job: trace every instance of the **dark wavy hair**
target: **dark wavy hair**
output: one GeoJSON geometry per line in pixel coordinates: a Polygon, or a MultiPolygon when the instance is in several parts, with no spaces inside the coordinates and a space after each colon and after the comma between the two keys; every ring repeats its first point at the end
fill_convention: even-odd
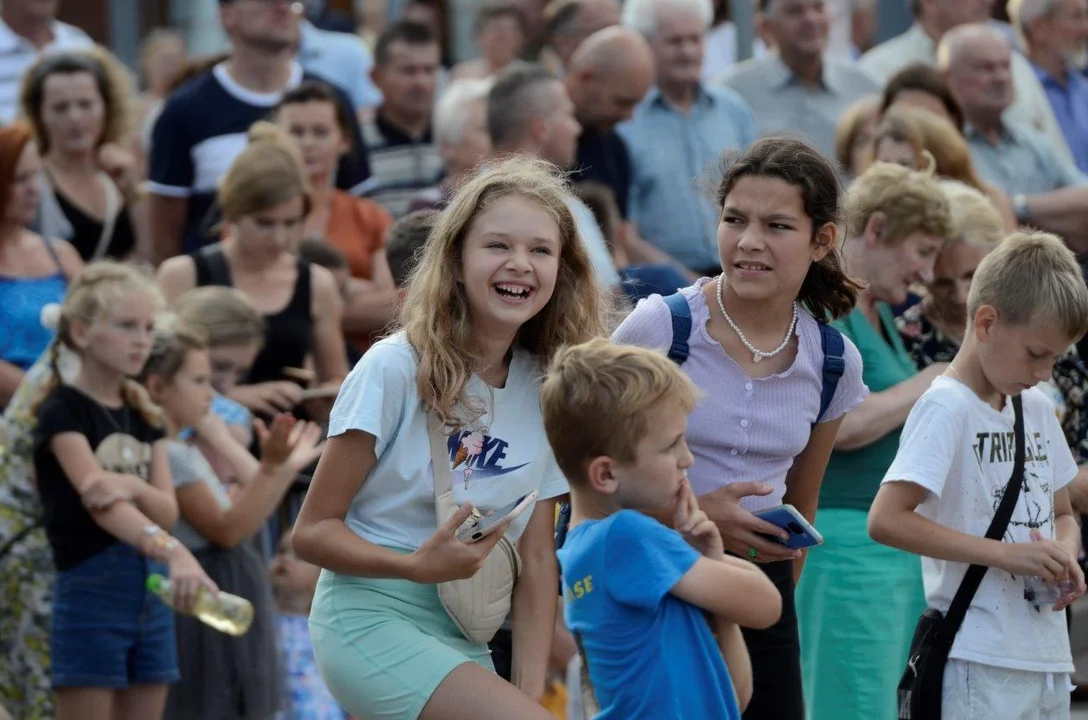
{"type": "Polygon", "coordinates": [[[961,108],[940,71],[923,63],[916,63],[905,67],[890,78],[883,92],[881,103],[881,114],[886,113],[901,93],[908,91],[922,92],[935,98],[943,105],[953,124],[960,133],[964,132],[965,119],[961,108]]]}
{"type": "MultiPolygon", "coordinates": [[[[842,189],[838,175],[829,161],[819,152],[803,142],[789,137],[765,137],[727,158],[724,173],[717,192],[718,207],[723,209],[725,199],[743,177],[762,177],[775,178],[797,187],[801,194],[804,210],[812,223],[814,240],[817,231],[829,222],[843,228],[842,189]]],[[[858,292],[865,287],[863,283],[847,276],[844,270],[841,250],[842,242],[838,242],[821,261],[811,264],[796,300],[819,320],[835,319],[847,315],[855,305],[858,292]]]]}

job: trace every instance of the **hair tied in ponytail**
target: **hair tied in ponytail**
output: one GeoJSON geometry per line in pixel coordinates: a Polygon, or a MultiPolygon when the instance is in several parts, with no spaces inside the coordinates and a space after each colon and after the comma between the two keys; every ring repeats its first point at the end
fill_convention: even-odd
{"type": "Polygon", "coordinates": [[[153,334],[156,336],[163,335],[171,335],[176,332],[181,321],[176,312],[170,311],[164,311],[156,316],[154,322],[153,334]]]}
{"type": "Polygon", "coordinates": [[[49,303],[42,307],[40,314],[40,323],[43,328],[54,331],[58,329],[60,323],[62,311],[62,306],[57,303],[49,303]]]}

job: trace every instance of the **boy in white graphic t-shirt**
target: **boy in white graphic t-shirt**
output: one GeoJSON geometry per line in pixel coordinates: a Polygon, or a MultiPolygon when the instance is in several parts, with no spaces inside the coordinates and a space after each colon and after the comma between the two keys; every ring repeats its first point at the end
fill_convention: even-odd
{"type": "Polygon", "coordinates": [[[876,541],[921,555],[928,606],[946,612],[970,563],[989,567],[955,639],[943,680],[942,720],[978,720],[982,718],[1070,718],[1069,674],[1073,669],[1064,613],[1059,612],[1085,592],[1084,576],[1077,563],[1079,533],[1066,487],[1078,472],[1049,399],[1033,386],[1050,378],[1055,360],[1088,331],[1088,289],[1073,255],[1056,236],[1043,233],[1017,233],[1008,238],[978,266],[968,298],[969,321],[962,348],[944,376],[938,377],[912,410],[903,431],[898,453],[887,473],[869,514],[869,532],[876,541]],[[1025,429],[1025,473],[1021,492],[1002,542],[984,538],[1014,469],[1014,412],[1007,398],[1021,394],[1025,429]],[[1060,587],[1056,603],[1044,603],[1034,581],[1060,587]]]}

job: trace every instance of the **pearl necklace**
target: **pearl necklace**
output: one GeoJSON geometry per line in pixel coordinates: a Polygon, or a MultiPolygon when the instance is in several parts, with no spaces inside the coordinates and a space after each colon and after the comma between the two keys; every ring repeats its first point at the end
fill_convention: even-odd
{"type": "Polygon", "coordinates": [[[753,363],[759,363],[762,359],[776,356],[786,348],[794,332],[798,316],[798,309],[796,301],[792,306],[792,317],[786,334],[781,344],[772,351],[766,352],[760,350],[753,346],[738,326],[726,311],[723,300],[723,293],[722,276],[718,276],[716,296],[719,308],[726,321],[745,347],[753,354],[753,363]]]}

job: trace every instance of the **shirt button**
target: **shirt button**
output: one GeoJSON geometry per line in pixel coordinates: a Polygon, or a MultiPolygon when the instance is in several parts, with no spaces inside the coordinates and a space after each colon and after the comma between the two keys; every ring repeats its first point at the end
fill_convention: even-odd
{"type": "Polygon", "coordinates": [[[749,382],[750,383],[746,383],[745,388],[745,390],[750,391],[753,389],[753,384],[749,382]]]}
{"type": "Polygon", "coordinates": [[[745,429],[748,425],[748,421],[746,420],[742,420],[740,423],[741,427],[745,427],[745,429]]]}
{"type": "Polygon", "coordinates": [[[730,450],[730,454],[734,456],[738,454],[738,450],[734,448],[730,450]]]}

